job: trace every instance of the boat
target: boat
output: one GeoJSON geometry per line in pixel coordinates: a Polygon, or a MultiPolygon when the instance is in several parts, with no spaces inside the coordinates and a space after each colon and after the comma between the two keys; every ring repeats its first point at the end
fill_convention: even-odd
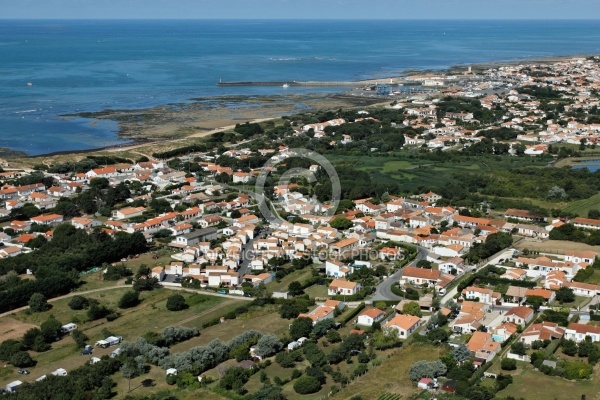
{"type": "Polygon", "coordinates": [[[32,86],[33,85],[32,82],[27,82],[27,86],[32,86]]]}
{"type": "Polygon", "coordinates": [[[288,82],[287,84],[286,82],[285,85],[284,83],[282,87],[284,88],[288,88],[289,86],[288,82]]]}

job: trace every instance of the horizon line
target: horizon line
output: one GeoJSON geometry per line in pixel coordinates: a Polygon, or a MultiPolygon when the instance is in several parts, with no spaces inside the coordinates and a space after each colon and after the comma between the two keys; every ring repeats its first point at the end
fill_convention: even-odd
{"type": "Polygon", "coordinates": [[[82,20],[97,21],[300,21],[397,21],[600,21],[600,18],[538,18],[534,17],[520,18],[472,18],[468,17],[456,18],[422,18],[418,17],[414,18],[337,18],[333,17],[327,18],[279,18],[275,17],[253,18],[188,18],[184,17],[180,18],[147,18],[125,17],[98,18],[92,17],[56,18],[40,17],[0,17],[0,21],[12,20],[31,21],[84,21],[82,20]]]}

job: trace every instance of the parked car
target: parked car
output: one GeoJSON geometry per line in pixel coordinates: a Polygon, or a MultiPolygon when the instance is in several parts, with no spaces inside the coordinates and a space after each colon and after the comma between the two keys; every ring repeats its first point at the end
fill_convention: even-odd
{"type": "Polygon", "coordinates": [[[18,370],[18,372],[19,374],[28,375],[30,372],[26,369],[22,369],[18,370]]]}
{"type": "Polygon", "coordinates": [[[217,292],[220,294],[228,294],[228,291],[224,289],[220,290],[217,292]]]}
{"type": "Polygon", "coordinates": [[[243,296],[246,297],[252,297],[250,293],[244,293],[243,296]]]}

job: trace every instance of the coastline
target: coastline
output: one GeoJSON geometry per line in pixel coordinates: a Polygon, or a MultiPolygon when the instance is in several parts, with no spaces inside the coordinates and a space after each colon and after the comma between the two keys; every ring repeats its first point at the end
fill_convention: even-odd
{"type": "MultiPolygon", "coordinates": [[[[119,125],[119,137],[130,141],[129,143],[98,148],[60,151],[31,156],[18,154],[16,158],[33,160],[57,156],[87,154],[106,151],[111,152],[129,151],[152,145],[163,145],[201,138],[215,133],[232,129],[237,123],[260,122],[298,113],[323,109],[334,109],[365,106],[392,101],[392,98],[357,96],[350,95],[346,89],[341,91],[327,94],[300,94],[288,93],[272,95],[234,95],[190,98],[188,103],[165,104],[143,109],[111,109],[94,112],[83,112],[60,116],[75,116],[95,119],[116,121],[119,125]]],[[[593,56],[596,54],[578,54],[541,58],[527,58],[516,60],[502,60],[485,63],[471,64],[460,64],[437,70],[429,69],[418,70],[410,69],[400,71],[397,75],[356,81],[357,86],[371,85],[378,81],[387,81],[401,78],[430,76],[443,74],[448,75],[463,73],[470,67],[475,71],[504,66],[534,64],[550,64],[593,56]]],[[[14,158],[10,154],[7,158],[14,158]]]]}

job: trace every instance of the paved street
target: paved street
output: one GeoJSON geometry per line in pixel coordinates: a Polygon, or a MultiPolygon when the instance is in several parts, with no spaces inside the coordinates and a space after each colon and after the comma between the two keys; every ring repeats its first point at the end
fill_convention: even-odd
{"type": "MultiPolygon", "coordinates": [[[[401,300],[401,297],[395,295],[392,291],[392,286],[401,278],[403,269],[400,269],[386,279],[379,285],[378,285],[375,293],[372,297],[372,301],[387,300],[401,300]]],[[[417,246],[418,253],[415,259],[408,264],[410,266],[415,266],[418,261],[426,259],[428,252],[425,248],[417,246]]]]}

